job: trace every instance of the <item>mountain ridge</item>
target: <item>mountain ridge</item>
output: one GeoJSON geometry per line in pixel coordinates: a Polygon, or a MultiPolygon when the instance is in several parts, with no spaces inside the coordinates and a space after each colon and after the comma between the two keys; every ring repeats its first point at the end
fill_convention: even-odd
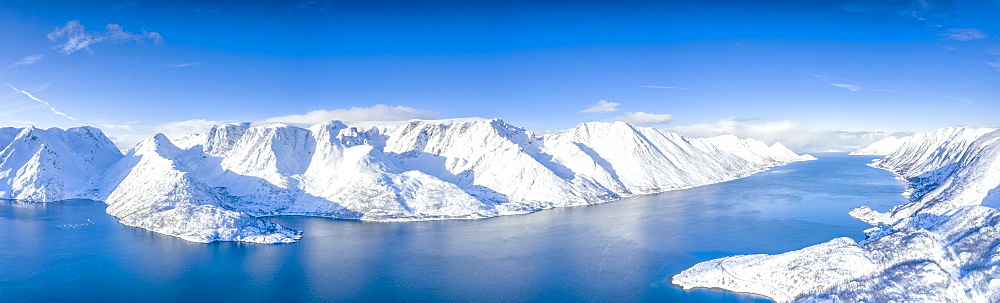
{"type": "MultiPolygon", "coordinates": [[[[364,129],[333,121],[302,127],[277,123],[264,125],[228,124],[215,126],[207,133],[171,140],[159,133],[151,136],[102,169],[95,169],[102,178],[91,196],[108,204],[108,212],[125,224],[197,242],[238,241],[261,243],[294,243],[302,234],[261,219],[268,216],[301,215],[372,221],[403,221],[482,218],[527,213],[550,208],[601,203],[632,196],[693,187],[740,178],[788,162],[813,159],[795,154],[780,144],[770,146],[754,140],[725,137],[691,139],[658,129],[637,127],[621,122],[586,122],[563,134],[537,136],[532,132],[497,119],[456,119],[445,121],[414,121],[364,129]]],[[[9,131],[0,130],[0,140],[9,131]]]]}
{"type": "Polygon", "coordinates": [[[867,239],[859,242],[845,237],[783,254],[733,256],[702,262],[672,277],[672,283],[684,288],[709,287],[764,295],[780,302],[798,301],[873,302],[895,301],[1000,302],[1000,289],[996,282],[1000,272],[997,245],[1000,241],[1000,139],[1000,130],[985,128],[945,128],[932,132],[920,133],[905,138],[883,158],[874,160],[871,166],[891,171],[907,183],[908,202],[881,214],[864,205],[851,211],[850,215],[874,226],[866,231],[867,239]]]}

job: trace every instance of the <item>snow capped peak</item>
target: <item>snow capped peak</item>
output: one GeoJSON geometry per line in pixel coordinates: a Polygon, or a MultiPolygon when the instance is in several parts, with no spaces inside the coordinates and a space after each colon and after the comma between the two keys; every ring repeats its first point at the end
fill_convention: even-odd
{"type": "Polygon", "coordinates": [[[131,155],[139,156],[148,155],[176,155],[182,150],[178,147],[162,133],[157,133],[145,139],[132,148],[130,152],[131,155]]]}
{"type": "Polygon", "coordinates": [[[316,129],[323,128],[332,130],[335,129],[341,129],[349,127],[342,121],[338,120],[333,120],[322,123],[316,124],[308,128],[312,129],[316,129]]]}
{"type": "Polygon", "coordinates": [[[35,127],[27,127],[22,129],[8,128],[0,129],[0,144],[5,144],[0,152],[0,198],[48,202],[73,198],[93,198],[93,194],[100,186],[98,182],[103,172],[122,157],[120,153],[114,145],[100,130],[90,127],[82,127],[65,130],[53,128],[43,130],[35,127]]]}
{"type": "Polygon", "coordinates": [[[912,178],[954,162],[975,140],[988,133],[997,130],[990,128],[973,128],[949,127],[930,132],[918,133],[901,139],[897,143],[897,147],[887,154],[885,158],[875,161],[874,166],[882,168],[891,168],[905,178],[912,178]]]}
{"type": "MultiPolygon", "coordinates": [[[[172,141],[162,134],[153,135],[138,144],[109,170],[99,197],[109,205],[108,212],[127,224],[196,241],[243,241],[269,243],[296,240],[298,234],[255,217],[279,215],[305,215],[383,221],[489,217],[530,212],[555,207],[594,204],[630,196],[692,187],[744,177],[775,165],[801,160],[785,148],[769,148],[761,142],[731,138],[690,140],[670,132],[618,122],[584,122],[568,133],[541,137],[501,119],[470,118],[438,120],[411,120],[396,124],[383,122],[365,129],[354,122],[330,121],[305,127],[284,123],[219,125],[204,133],[172,141]]],[[[44,141],[45,148],[18,148],[24,161],[57,162],[66,155],[59,142],[77,142],[67,138],[44,141]],[[52,157],[37,152],[53,149],[52,157]]],[[[67,132],[88,139],[91,145],[102,145],[106,138],[96,129],[82,128],[67,132]]],[[[87,150],[87,144],[72,143],[76,150],[87,150]]],[[[10,136],[11,130],[0,130],[0,140],[10,136]]],[[[42,176],[47,170],[32,170],[31,176],[42,176]]],[[[56,188],[52,184],[32,187],[38,189],[56,188]]],[[[43,132],[18,130],[22,134],[43,132]]]]}
{"type": "Polygon", "coordinates": [[[400,127],[416,122],[427,124],[446,125],[446,124],[463,123],[487,121],[495,120],[493,119],[474,117],[468,118],[438,119],[416,119],[392,121],[352,121],[342,120],[341,122],[350,127],[367,130],[367,129],[376,128],[384,129],[400,127]]]}
{"type": "Polygon", "coordinates": [[[901,146],[909,137],[901,137],[890,136],[875,142],[868,146],[857,150],[850,153],[850,155],[879,155],[883,156],[891,153],[901,146]]]}
{"type": "Polygon", "coordinates": [[[724,135],[719,135],[711,137],[709,138],[717,138],[721,141],[730,141],[737,142],[743,139],[741,139],[734,135],[730,134],[722,134],[724,135]]]}
{"type": "Polygon", "coordinates": [[[295,127],[290,124],[281,122],[276,122],[272,123],[264,124],[260,126],[257,127],[264,128],[284,128],[295,127]]]}

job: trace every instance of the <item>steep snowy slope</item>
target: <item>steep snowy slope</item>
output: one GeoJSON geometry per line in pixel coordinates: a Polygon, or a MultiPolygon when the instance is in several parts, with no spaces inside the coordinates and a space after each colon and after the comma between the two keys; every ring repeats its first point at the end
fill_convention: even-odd
{"type": "Polygon", "coordinates": [[[734,256],[703,262],[673,277],[673,283],[685,288],[710,287],[761,294],[779,301],[898,301],[997,302],[1000,298],[1000,216],[1000,153],[1000,131],[988,129],[950,128],[931,133],[921,133],[908,138],[894,153],[872,164],[895,172],[909,182],[911,202],[894,208],[883,215],[864,206],[851,212],[853,216],[873,224],[884,224],[867,230],[868,238],[859,244],[846,237],[800,250],[777,255],[734,256]]]}
{"type": "Polygon", "coordinates": [[[297,236],[292,232],[255,221],[250,232],[239,228],[220,237],[219,226],[183,224],[184,220],[137,220],[160,215],[166,207],[208,207],[212,210],[186,211],[186,217],[220,216],[233,217],[223,210],[253,217],[281,215],[305,215],[379,221],[479,218],[526,213],[548,208],[605,202],[628,196],[684,188],[725,181],[749,175],[772,166],[811,158],[796,155],[779,144],[770,147],[759,142],[728,137],[690,140],[668,132],[620,123],[585,123],[566,134],[541,137],[497,119],[464,119],[443,121],[416,121],[361,130],[337,121],[302,128],[278,123],[253,127],[245,124],[219,125],[206,134],[180,139],[181,150],[162,137],[153,137],[134,149],[115,169],[116,175],[109,179],[108,211],[128,224],[197,241],[229,240],[259,242],[293,241],[297,236]]]}
{"type": "Polygon", "coordinates": [[[850,153],[850,155],[873,155],[884,156],[893,152],[902,145],[905,140],[910,137],[892,137],[887,137],[872,144],[866,147],[862,148],[850,153]]]}
{"type": "Polygon", "coordinates": [[[198,150],[182,150],[176,147],[164,135],[157,134],[140,143],[108,171],[106,183],[110,191],[105,198],[108,213],[119,218],[121,223],[179,237],[193,242],[238,241],[261,243],[288,243],[300,239],[300,233],[243,213],[227,209],[229,198],[217,188],[211,188],[193,178],[197,171],[204,169],[213,169],[212,162],[198,150]]]}
{"type": "Polygon", "coordinates": [[[985,134],[996,130],[989,128],[944,128],[933,132],[919,133],[905,138],[898,148],[885,157],[874,162],[872,166],[892,171],[907,179],[911,179],[931,171],[956,162],[962,156],[967,152],[969,146],[977,139],[985,134]]]}
{"type": "Polygon", "coordinates": [[[95,198],[97,189],[100,188],[99,180],[104,171],[122,157],[116,147],[100,130],[90,127],[78,127],[65,130],[54,128],[45,130],[30,127],[22,129],[8,128],[0,128],[0,143],[4,146],[0,154],[0,199],[14,199],[41,202],[46,202],[77,198],[95,198]]]}
{"type": "Polygon", "coordinates": [[[525,213],[551,208],[599,203],[636,195],[693,187],[735,179],[778,165],[812,158],[795,154],[780,144],[770,145],[729,136],[691,140],[669,132],[621,123],[585,123],[564,134],[540,137],[498,119],[473,119],[410,121],[362,129],[334,121],[305,128],[278,123],[251,127],[249,123],[218,125],[206,133],[171,141],[162,135],[153,135],[123,155],[95,128],[77,128],[68,131],[0,128],[0,143],[6,143],[0,168],[0,197],[39,201],[84,197],[106,201],[108,213],[119,218],[121,223],[198,242],[237,241],[261,243],[295,242],[301,234],[258,218],[267,216],[300,215],[380,221],[482,218],[525,213]]]}

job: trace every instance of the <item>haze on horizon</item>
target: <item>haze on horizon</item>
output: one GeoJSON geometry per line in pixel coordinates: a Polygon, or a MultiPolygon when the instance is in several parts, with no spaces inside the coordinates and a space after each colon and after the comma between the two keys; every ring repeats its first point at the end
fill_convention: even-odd
{"type": "Polygon", "coordinates": [[[690,137],[729,134],[782,143],[801,153],[862,147],[884,137],[951,126],[996,126],[1000,103],[1000,4],[995,1],[823,1],[704,2],[658,1],[573,2],[567,1],[496,1],[413,3],[402,1],[201,2],[187,1],[14,1],[0,2],[0,125],[49,127],[98,126],[124,148],[153,133],[162,132],[171,137],[204,131],[214,124],[246,121],[311,123],[326,120],[393,120],[480,117],[497,117],[535,131],[550,132],[590,121],[618,121],[673,130],[690,137]]]}

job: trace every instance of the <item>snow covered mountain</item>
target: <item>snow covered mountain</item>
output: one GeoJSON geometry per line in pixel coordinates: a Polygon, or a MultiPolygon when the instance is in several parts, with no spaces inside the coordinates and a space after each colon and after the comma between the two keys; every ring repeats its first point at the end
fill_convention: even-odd
{"type": "Polygon", "coordinates": [[[14,199],[27,201],[44,202],[78,198],[97,199],[97,190],[102,187],[99,182],[104,171],[122,157],[116,146],[98,129],[90,127],[80,127],[64,130],[56,128],[46,129],[0,127],[0,146],[4,146],[0,154],[0,199],[14,199]]]}
{"type": "Polygon", "coordinates": [[[900,138],[898,137],[891,136],[880,140],[866,147],[851,152],[850,155],[871,155],[884,156],[889,154],[896,150],[909,136],[900,138]]]}
{"type": "Polygon", "coordinates": [[[672,282],[685,288],[708,287],[761,294],[780,302],[795,301],[867,301],[1000,302],[1000,252],[997,245],[1000,240],[1000,165],[1000,130],[980,128],[947,128],[929,133],[922,133],[906,138],[895,151],[871,165],[895,172],[901,178],[907,180],[910,202],[896,207],[883,214],[864,207],[853,210],[851,215],[876,226],[866,231],[869,238],[859,243],[849,238],[838,238],[829,242],[782,254],[735,256],[703,262],[673,277],[672,282]]]}
{"type": "Polygon", "coordinates": [[[137,145],[106,171],[98,197],[109,205],[107,211],[123,223],[196,242],[237,241],[264,243],[295,242],[301,234],[259,218],[268,216],[299,215],[378,221],[398,221],[481,218],[526,213],[556,207],[596,204],[630,196],[692,187],[741,178],[773,166],[812,158],[798,155],[779,144],[769,146],[757,141],[726,137],[691,139],[657,129],[636,127],[625,123],[585,123],[564,134],[539,136],[498,119],[460,119],[436,121],[415,121],[361,129],[336,121],[305,127],[277,124],[252,127],[248,124],[217,125],[208,133],[172,141],[156,134],[137,145]]]}

